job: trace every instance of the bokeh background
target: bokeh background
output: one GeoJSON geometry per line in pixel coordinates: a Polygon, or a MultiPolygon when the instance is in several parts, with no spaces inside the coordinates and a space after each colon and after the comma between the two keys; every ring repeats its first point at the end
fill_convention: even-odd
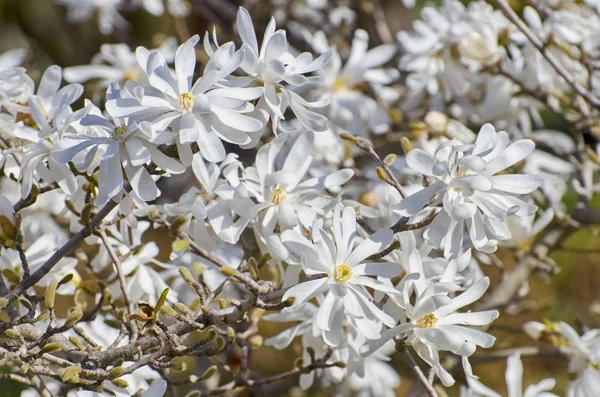
{"type": "MultiPolygon", "coordinates": [[[[0,0],[0,53],[13,48],[27,48],[29,55],[25,65],[34,79],[38,80],[46,67],[55,64],[63,67],[87,64],[103,43],[125,42],[133,48],[138,46],[157,47],[169,36],[175,36],[180,40],[190,34],[203,34],[215,24],[221,33],[227,34],[233,32],[233,22],[239,3],[251,9],[257,30],[264,29],[270,13],[270,2],[261,0],[251,1],[231,0],[195,1],[189,2],[194,12],[184,20],[179,20],[167,13],[158,18],[142,11],[123,14],[129,24],[129,31],[116,31],[110,35],[100,34],[95,18],[80,24],[68,24],[64,7],[55,4],[53,0],[0,0]]],[[[597,228],[573,231],[550,256],[560,265],[561,272],[551,278],[532,275],[529,294],[496,322],[489,331],[499,338],[492,351],[523,346],[548,346],[541,342],[534,342],[523,333],[521,327],[525,321],[561,320],[574,324],[600,327],[600,240],[597,228]]],[[[536,382],[546,377],[555,377],[557,381],[556,394],[563,395],[568,381],[566,360],[552,356],[524,357],[525,384],[536,382]]],[[[292,367],[300,349],[300,345],[294,345],[282,352],[266,346],[252,355],[250,367],[266,375],[275,374],[292,367]]],[[[505,394],[505,360],[487,360],[485,351],[479,349],[472,361],[474,368],[484,384],[505,394]]],[[[399,0],[381,1],[385,11],[385,16],[392,31],[407,30],[426,2],[420,1],[413,10],[406,10],[399,0]]],[[[402,383],[397,392],[397,396],[407,396],[412,386],[412,374],[400,355],[395,355],[392,360],[402,377],[402,383]]],[[[295,378],[286,383],[274,387],[273,395],[302,395],[301,389],[293,387],[295,378]]],[[[170,237],[156,234],[148,237],[156,240],[163,250],[161,259],[167,260],[171,242],[170,237]]],[[[275,334],[285,327],[262,321],[261,330],[265,338],[275,334]]],[[[515,264],[513,255],[501,249],[498,254],[507,271],[515,264]]],[[[489,265],[484,270],[496,284],[502,273],[501,269],[489,265]]],[[[0,384],[0,396],[18,395],[20,389],[0,384]]],[[[181,179],[172,191],[174,199],[188,188],[186,179],[181,179]]],[[[575,193],[566,196],[567,209],[575,206],[575,193]]],[[[358,25],[368,30],[372,29],[359,13],[358,25]]],[[[458,388],[447,389],[448,396],[459,396],[458,388]]],[[[355,9],[360,10],[369,1],[357,0],[355,9]]],[[[91,97],[93,84],[88,84],[84,96],[91,97]]],[[[400,148],[387,146],[385,151],[401,153],[400,148]]],[[[323,390],[318,395],[330,395],[331,391],[323,390]]],[[[594,200],[593,206],[600,207],[600,200],[594,200]]]]}

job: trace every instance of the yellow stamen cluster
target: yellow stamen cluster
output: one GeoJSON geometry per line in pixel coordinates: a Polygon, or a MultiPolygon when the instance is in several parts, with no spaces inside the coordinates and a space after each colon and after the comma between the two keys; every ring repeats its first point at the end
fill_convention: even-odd
{"type": "Polygon", "coordinates": [[[429,313],[418,320],[418,326],[421,328],[432,328],[436,325],[438,320],[433,313],[429,313]]]}
{"type": "Polygon", "coordinates": [[[127,131],[127,126],[121,125],[123,126],[118,126],[114,129],[112,134],[111,135],[111,139],[116,140],[120,140],[127,131]]]}
{"type": "Polygon", "coordinates": [[[287,198],[287,194],[284,189],[280,188],[276,188],[272,193],[272,203],[275,204],[279,204],[286,200],[287,198]]]}
{"type": "Polygon", "coordinates": [[[352,276],[352,272],[349,266],[348,266],[344,264],[341,264],[335,267],[333,276],[336,283],[346,283],[350,280],[352,276]]]}
{"type": "Polygon", "coordinates": [[[193,106],[195,99],[194,95],[188,92],[184,93],[179,96],[179,103],[182,108],[187,111],[190,111],[193,107],[193,106]]]}

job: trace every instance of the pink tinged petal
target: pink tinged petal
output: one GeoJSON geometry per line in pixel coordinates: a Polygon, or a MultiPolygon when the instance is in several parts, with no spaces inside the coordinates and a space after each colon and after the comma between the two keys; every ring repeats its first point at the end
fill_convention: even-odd
{"type": "Polygon", "coordinates": [[[474,344],[478,346],[486,348],[490,348],[495,342],[496,338],[493,336],[482,331],[462,326],[456,325],[446,325],[442,328],[449,332],[451,332],[462,337],[466,341],[474,344]]]}
{"type": "Polygon", "coordinates": [[[437,193],[446,188],[445,184],[441,182],[437,182],[403,199],[398,203],[393,205],[393,212],[402,216],[411,216],[415,214],[425,207],[431,198],[437,193]]]}
{"type": "MultiPolygon", "coordinates": [[[[362,241],[352,252],[343,263],[351,267],[355,266],[371,255],[376,254],[384,250],[388,246],[389,246],[394,238],[394,233],[389,229],[381,229],[362,241]]],[[[354,219],[356,225],[356,217],[354,219]]]]}
{"type": "Polygon", "coordinates": [[[62,78],[62,68],[56,65],[54,65],[47,68],[43,75],[38,88],[37,95],[43,98],[49,98],[55,94],[56,94],[60,87],[62,78]]]}
{"type": "Polygon", "coordinates": [[[490,178],[493,184],[494,189],[516,194],[527,194],[532,192],[542,185],[543,179],[540,177],[535,175],[515,174],[513,175],[497,175],[490,178]]]}
{"type": "Polygon", "coordinates": [[[321,330],[330,331],[336,312],[335,311],[338,305],[339,299],[334,296],[334,294],[328,293],[325,298],[321,304],[315,318],[316,324],[321,330]]]}
{"type": "Polygon", "coordinates": [[[295,297],[294,305],[297,305],[303,302],[305,302],[327,291],[327,278],[322,278],[320,279],[312,280],[303,282],[292,287],[287,291],[282,298],[282,301],[286,301],[290,297],[295,297]]]}
{"type": "Polygon", "coordinates": [[[433,313],[437,319],[441,319],[457,310],[474,302],[481,298],[489,286],[490,282],[488,277],[483,277],[470,286],[466,291],[454,298],[447,304],[439,308],[433,313]]]}
{"type": "Polygon", "coordinates": [[[251,48],[255,55],[259,53],[256,35],[253,25],[251,17],[249,13],[244,7],[239,7],[236,22],[236,26],[242,42],[246,44],[251,48]]]}
{"type": "Polygon", "coordinates": [[[507,367],[505,375],[508,391],[508,397],[522,397],[523,366],[520,358],[520,354],[517,352],[508,357],[507,362],[507,367]]]}
{"type": "Polygon", "coordinates": [[[352,274],[358,276],[378,276],[387,278],[391,278],[396,276],[400,274],[404,269],[402,265],[398,263],[388,262],[375,262],[373,263],[363,263],[359,264],[352,268],[352,274]]]}
{"type": "Polygon", "coordinates": [[[130,165],[125,165],[125,171],[129,181],[134,191],[140,199],[147,202],[155,199],[161,194],[156,185],[156,184],[148,172],[144,167],[134,167],[130,165]]]}
{"type": "Polygon", "coordinates": [[[509,146],[497,156],[489,162],[486,172],[489,175],[493,175],[509,167],[526,158],[534,150],[535,146],[534,142],[528,139],[524,139],[513,143],[509,146]]]}
{"type": "Polygon", "coordinates": [[[175,57],[175,65],[179,95],[187,92],[191,89],[194,70],[196,62],[196,54],[194,48],[199,41],[199,35],[195,35],[190,38],[177,49],[175,57]]]}
{"type": "Polygon", "coordinates": [[[381,338],[367,342],[366,344],[361,347],[360,352],[363,357],[368,357],[376,351],[383,347],[387,342],[395,337],[403,334],[414,328],[414,325],[410,324],[403,324],[387,330],[381,333],[381,338]]]}
{"type": "Polygon", "coordinates": [[[421,149],[412,149],[406,156],[406,161],[409,167],[413,170],[420,174],[428,176],[434,176],[433,171],[435,164],[434,158],[431,154],[426,152],[421,149]]]}

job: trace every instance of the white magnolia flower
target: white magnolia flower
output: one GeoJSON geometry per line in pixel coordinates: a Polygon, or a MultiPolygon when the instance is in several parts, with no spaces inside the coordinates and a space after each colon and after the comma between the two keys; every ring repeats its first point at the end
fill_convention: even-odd
{"type": "MultiPolygon", "coordinates": [[[[163,170],[175,174],[184,172],[186,168],[177,161],[162,153],[156,146],[171,140],[172,135],[157,131],[153,125],[146,121],[138,123],[134,120],[123,118],[105,118],[97,107],[92,107],[88,115],[78,122],[85,130],[80,134],[66,134],[63,141],[56,146],[52,158],[61,163],[73,162],[78,170],[93,173],[98,165],[100,170],[98,178],[98,193],[95,201],[96,205],[103,205],[110,199],[121,193],[124,185],[123,170],[136,195],[143,201],[151,201],[161,195],[152,177],[144,166],[152,162],[163,170]]],[[[113,83],[106,94],[109,100],[121,97],[118,84],[113,83]]]]}
{"type": "MultiPolygon", "coordinates": [[[[534,385],[530,385],[523,392],[523,367],[519,351],[508,357],[507,362],[507,367],[505,375],[508,392],[508,397],[559,397],[549,391],[555,387],[556,381],[551,378],[547,378],[534,385]]],[[[486,386],[472,376],[467,376],[466,378],[469,386],[468,389],[461,387],[460,397],[501,397],[501,395],[486,386]]]]}
{"type": "MultiPolygon", "coordinates": [[[[284,113],[289,106],[298,120],[307,129],[313,131],[323,131],[327,129],[327,118],[308,108],[320,108],[328,104],[328,99],[309,103],[296,93],[287,87],[284,83],[297,87],[302,86],[312,79],[303,75],[323,68],[329,61],[331,54],[326,53],[313,60],[312,54],[305,52],[297,56],[292,55],[288,50],[288,45],[285,30],[276,30],[275,19],[271,18],[265,32],[260,50],[252,21],[249,12],[241,6],[237,15],[237,27],[243,43],[242,49],[244,56],[243,61],[239,66],[249,75],[237,79],[233,79],[226,84],[232,87],[254,85],[260,87],[261,93],[257,108],[265,111],[269,114],[274,126],[274,130],[278,130],[281,120],[285,120],[284,113]]],[[[204,42],[205,50],[212,59],[218,58],[218,46],[216,52],[212,47],[209,34],[205,34],[204,42]]],[[[213,42],[217,42],[215,36],[213,42]]]]}
{"type": "Polygon", "coordinates": [[[391,59],[396,52],[396,45],[381,45],[372,49],[368,50],[369,37],[366,31],[359,29],[354,34],[351,51],[346,62],[342,65],[341,57],[335,47],[330,47],[323,32],[318,32],[313,39],[318,42],[313,44],[317,49],[326,49],[332,53],[331,61],[324,67],[314,72],[322,78],[310,91],[310,95],[318,100],[329,99],[330,101],[327,111],[328,119],[344,131],[357,135],[365,135],[365,132],[384,133],[389,130],[390,119],[386,110],[380,106],[376,100],[370,96],[365,94],[361,86],[368,83],[382,99],[395,100],[397,95],[396,90],[384,86],[391,83],[399,77],[399,73],[396,69],[380,67],[391,59]]]}
{"type": "Polygon", "coordinates": [[[393,319],[374,304],[372,297],[367,291],[365,287],[389,294],[398,293],[394,288],[370,276],[389,278],[396,276],[403,270],[400,264],[388,262],[363,262],[370,256],[379,252],[388,246],[393,241],[393,232],[388,229],[383,229],[366,238],[355,247],[356,233],[356,214],[353,208],[346,207],[341,216],[339,208],[334,209],[333,222],[333,239],[321,228],[317,226],[312,228],[312,242],[296,230],[286,230],[281,236],[283,244],[293,253],[301,257],[301,265],[307,276],[320,275],[324,277],[303,282],[292,287],[284,294],[283,301],[293,296],[297,305],[325,293],[325,297],[316,316],[316,326],[323,331],[323,337],[326,343],[333,346],[339,345],[342,334],[342,323],[345,312],[353,318],[362,334],[371,339],[378,338],[382,323],[391,326],[395,325],[393,319]]]}
{"type": "Polygon", "coordinates": [[[472,326],[483,326],[488,324],[498,317],[499,312],[495,310],[459,313],[458,310],[478,300],[485,292],[489,286],[489,279],[485,277],[472,284],[468,289],[452,298],[447,296],[448,292],[457,291],[460,287],[449,280],[442,278],[439,283],[431,285],[415,296],[414,304],[410,300],[416,287],[414,282],[415,276],[403,278],[400,288],[402,295],[401,305],[404,309],[405,320],[401,320],[399,325],[383,332],[381,338],[367,343],[361,350],[361,354],[367,356],[385,344],[391,339],[398,336],[405,338],[405,342],[413,347],[419,356],[432,367],[444,385],[449,386],[454,383],[454,379],[443,367],[440,362],[439,351],[450,351],[460,356],[467,357],[473,354],[477,346],[488,348],[494,344],[496,338],[484,332],[468,327],[472,326]]]}
{"type": "Polygon", "coordinates": [[[495,252],[499,240],[507,240],[512,236],[504,221],[510,215],[531,216],[538,208],[520,199],[517,195],[531,193],[540,186],[541,180],[538,176],[518,174],[497,174],[526,158],[534,150],[534,143],[530,140],[520,140],[508,145],[508,135],[505,131],[496,132],[492,124],[487,124],[482,127],[474,144],[466,145],[459,141],[455,140],[443,142],[433,155],[419,149],[411,150],[406,157],[408,166],[416,172],[433,179],[433,183],[420,191],[400,201],[394,208],[395,212],[403,216],[412,216],[428,205],[443,204],[442,208],[428,229],[424,232],[424,237],[435,247],[443,248],[445,257],[456,258],[465,252],[464,235],[466,229],[471,243],[476,249],[485,252],[495,252]]]}
{"type": "Polygon", "coordinates": [[[352,177],[353,173],[352,169],[343,169],[317,177],[307,177],[314,159],[311,154],[315,138],[313,133],[308,131],[295,136],[289,133],[280,134],[268,144],[260,148],[256,157],[255,166],[244,169],[242,176],[242,182],[249,194],[258,204],[254,210],[245,209],[240,215],[256,211],[259,216],[255,230],[259,237],[263,237],[271,254],[280,259],[286,259],[288,254],[275,235],[298,224],[299,213],[303,213],[313,219],[318,213],[324,216],[324,208],[333,201],[328,199],[327,190],[338,188],[352,177]]]}
{"type": "Polygon", "coordinates": [[[178,48],[175,58],[175,77],[171,73],[164,57],[159,51],[151,51],[139,46],[136,55],[140,66],[147,76],[151,88],[144,88],[135,84],[126,85],[131,97],[109,100],[106,105],[113,117],[131,117],[147,120],[165,127],[170,126],[172,131],[177,133],[177,143],[183,163],[187,165],[191,163],[192,151],[187,145],[197,141],[203,158],[212,162],[222,161],[226,155],[222,140],[248,148],[254,146],[260,137],[264,126],[263,122],[244,114],[253,111],[253,106],[248,101],[257,98],[261,92],[261,88],[215,88],[215,84],[238,68],[242,62],[243,52],[234,52],[234,43],[227,43],[219,48],[215,57],[206,65],[203,76],[192,85],[196,59],[195,46],[200,39],[196,34],[178,48]],[[226,60],[222,66],[215,59],[226,60]]]}
{"type": "Polygon", "coordinates": [[[57,144],[71,127],[72,123],[82,118],[90,109],[84,108],[73,112],[71,105],[83,94],[83,87],[78,84],[71,84],[59,89],[62,78],[62,70],[57,66],[51,66],[45,72],[41,79],[37,94],[28,98],[27,105],[33,119],[31,126],[27,125],[19,126],[10,132],[15,137],[31,143],[24,148],[20,178],[22,199],[27,197],[31,191],[32,186],[38,179],[42,178],[47,182],[56,182],[66,194],[73,194],[77,187],[77,183],[74,175],[67,165],[58,162],[52,158],[51,154],[57,144]]]}

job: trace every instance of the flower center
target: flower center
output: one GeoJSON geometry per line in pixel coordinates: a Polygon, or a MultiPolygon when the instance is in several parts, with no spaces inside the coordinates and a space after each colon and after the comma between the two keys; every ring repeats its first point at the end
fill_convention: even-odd
{"type": "Polygon", "coordinates": [[[123,125],[119,126],[116,126],[111,135],[111,139],[117,141],[122,139],[124,134],[127,132],[127,126],[123,125]]]}
{"type": "Polygon", "coordinates": [[[421,328],[434,328],[438,320],[433,313],[431,313],[421,317],[418,321],[418,326],[421,328]]]}
{"type": "Polygon", "coordinates": [[[287,199],[287,194],[284,189],[280,188],[276,188],[272,193],[272,203],[275,204],[279,204],[287,199]]]}
{"type": "Polygon", "coordinates": [[[341,265],[336,266],[334,270],[334,274],[333,276],[336,283],[347,283],[350,279],[352,277],[352,273],[351,268],[344,264],[339,264],[341,265]]]}
{"type": "Polygon", "coordinates": [[[332,86],[332,90],[335,91],[339,91],[343,90],[347,88],[345,81],[341,78],[337,78],[333,84],[332,86]]]}
{"type": "Polygon", "coordinates": [[[182,94],[179,97],[179,103],[182,108],[187,111],[191,110],[193,106],[195,98],[191,93],[187,92],[182,94]]]}

